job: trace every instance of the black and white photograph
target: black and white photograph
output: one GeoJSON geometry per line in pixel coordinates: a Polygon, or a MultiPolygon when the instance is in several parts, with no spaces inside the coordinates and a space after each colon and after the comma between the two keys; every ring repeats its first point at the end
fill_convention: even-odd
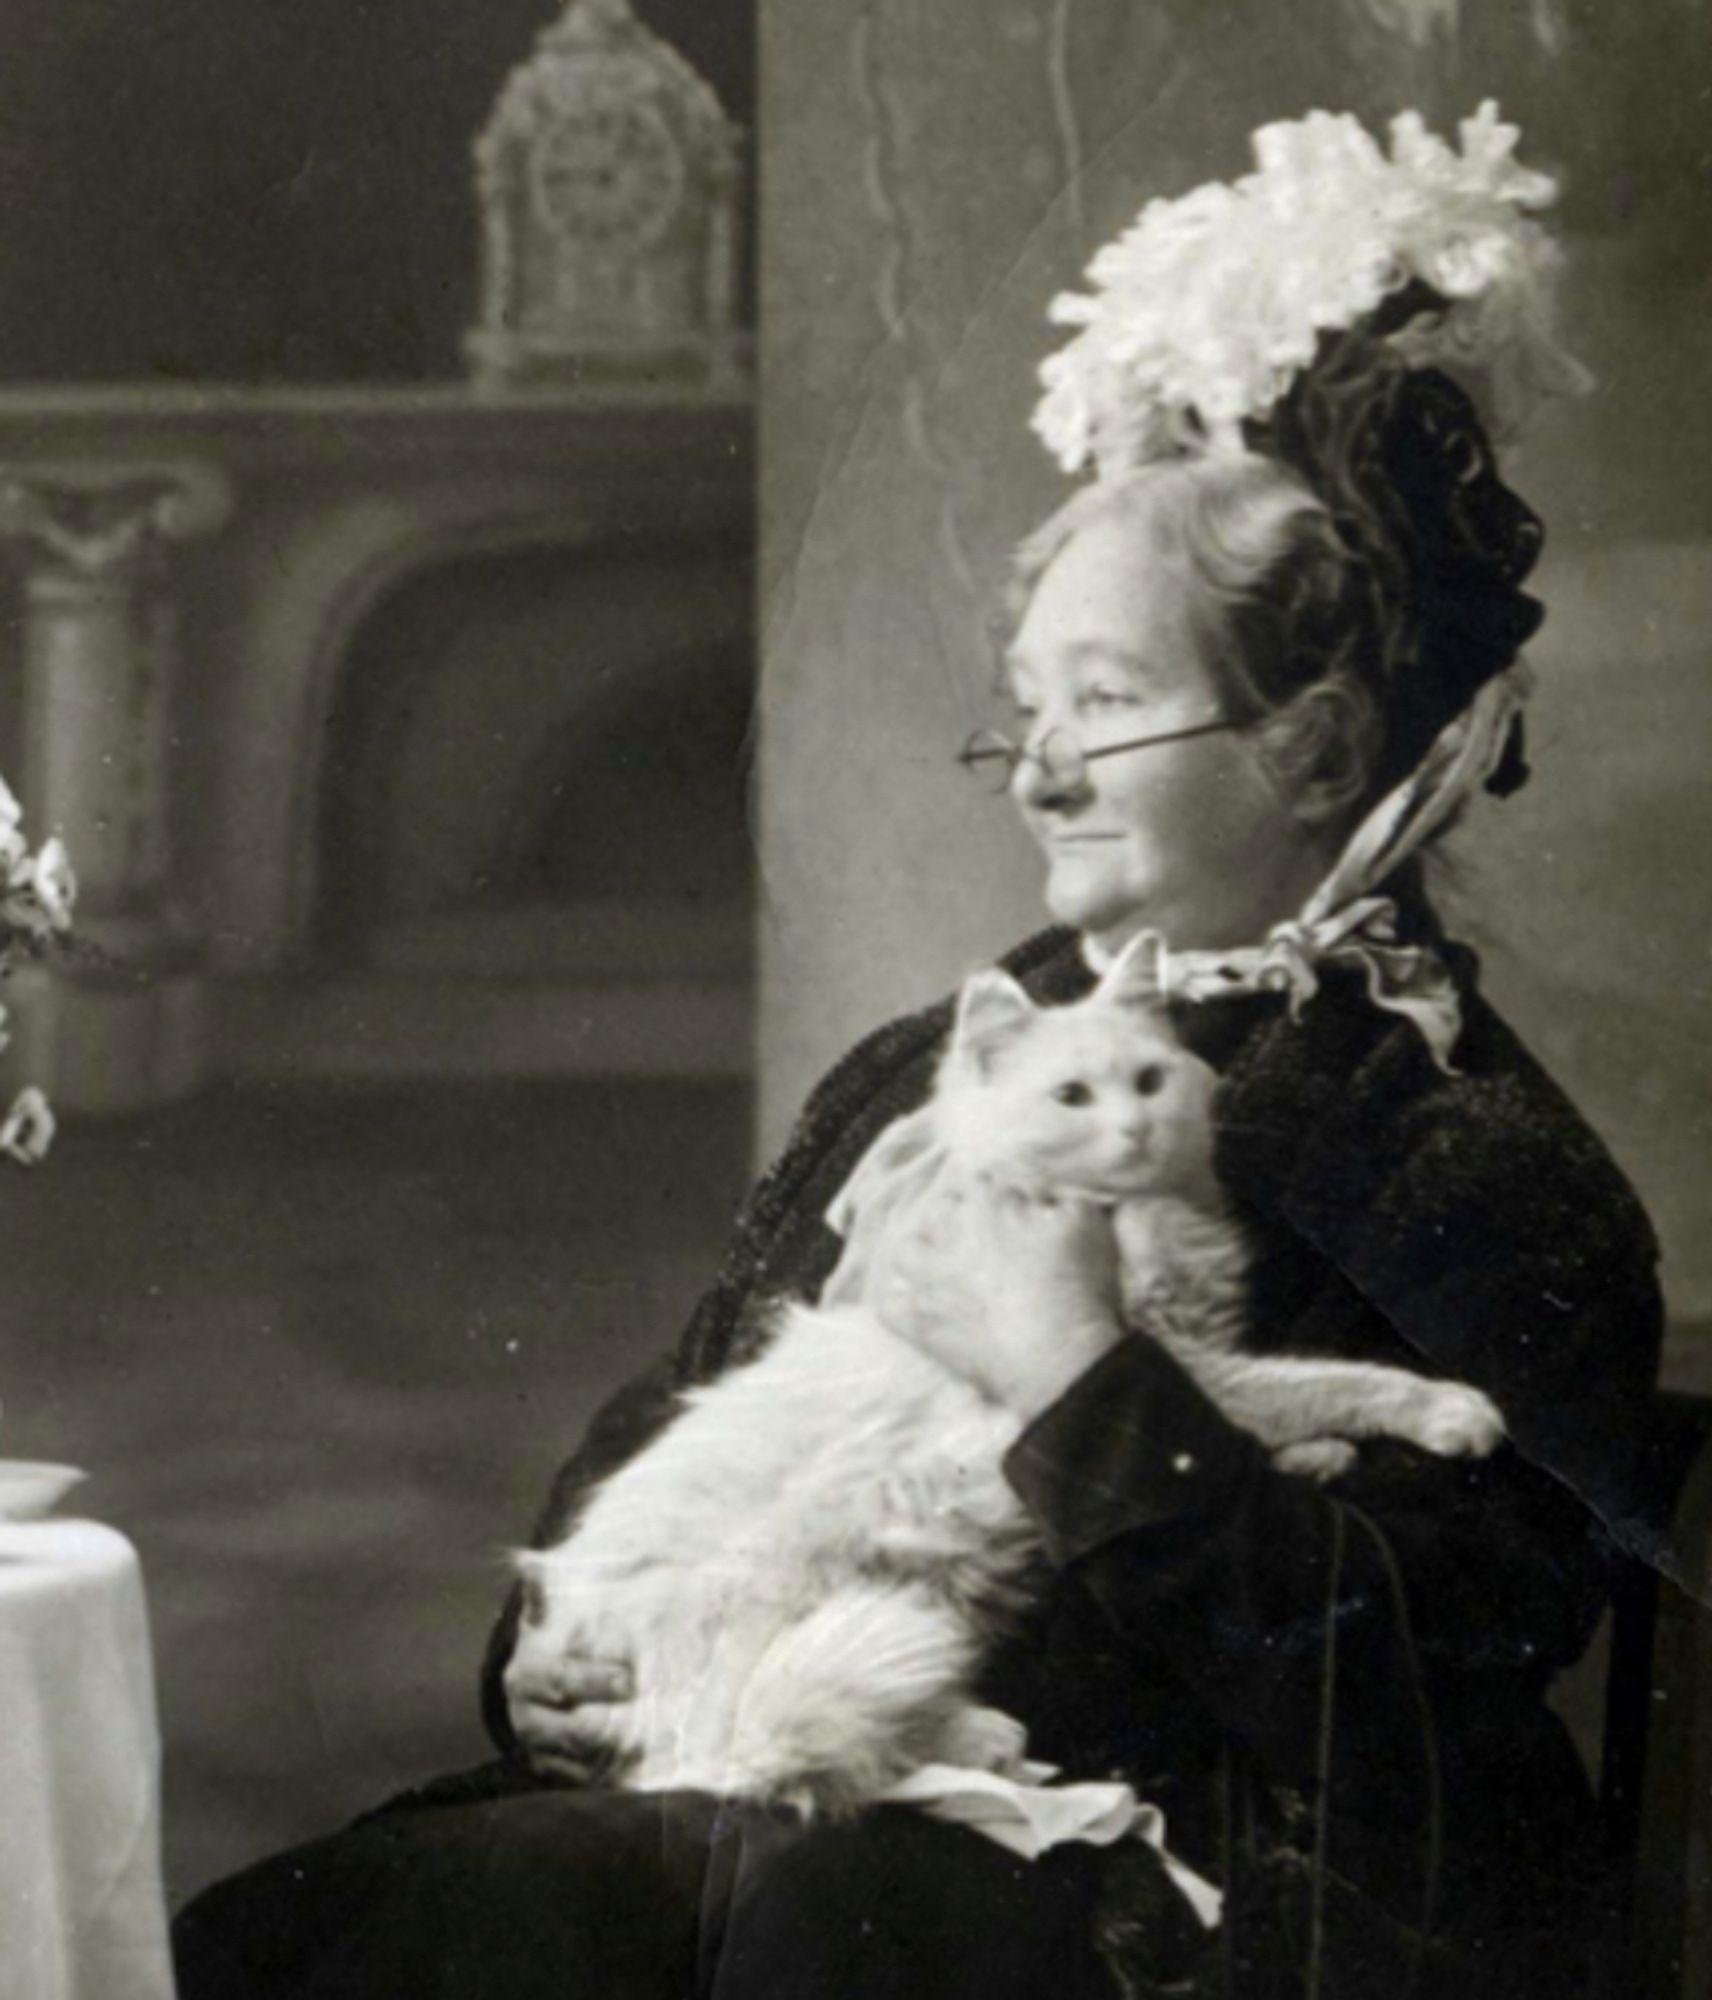
{"type": "Polygon", "coordinates": [[[0,150],[0,2000],[1697,2000],[1712,1988],[1712,306],[1712,0],[86,0],[7,0],[0,150]]]}

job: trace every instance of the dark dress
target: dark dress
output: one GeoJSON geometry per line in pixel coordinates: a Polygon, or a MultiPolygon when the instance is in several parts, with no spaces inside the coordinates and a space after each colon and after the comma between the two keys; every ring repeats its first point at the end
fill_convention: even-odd
{"type": "MultiPolygon", "coordinates": [[[[1225,1923],[1202,1933],[1146,1848],[1061,1848],[1028,1865],[974,1834],[888,1807],[829,1829],[685,1794],[648,1798],[536,1782],[514,1753],[499,1683],[517,1612],[510,1604],[489,1648],[484,1703],[501,1756],[206,1892],[178,1925],[183,2000],[614,2000],[997,2000],[1091,1995],[1556,2000],[1584,1994],[1602,1905],[1595,1813],[1577,1758],[1544,1693],[1588,1643],[1618,1550],[1656,1558],[1663,1545],[1645,1442],[1661,1331],[1654,1239],[1632,1193],[1580,1118],[1476,993],[1472,955],[1445,948],[1466,997],[1456,1076],[1436,1070],[1418,1033],[1335,973],[1296,1022],[1273,996],[1224,999],[1182,1012],[1183,1032],[1223,1073],[1219,1170],[1256,1234],[1255,1341],[1280,1349],[1376,1359],[1479,1384],[1505,1412],[1511,1440],[1487,1461],[1448,1461],[1379,1441],[1329,1488],[1284,1475],[1150,1342],[1115,1348],[1021,1436],[1005,1468],[1045,1541],[1032,1611],[991,1660],[982,1694],[1027,1722],[1032,1748],[1077,1776],[1124,1775],[1166,1812],[1172,1848],[1227,1891],[1225,1923]]],[[[820,1285],[838,1254],[823,1211],[879,1130],[925,1097],[950,1018],[945,1004],[880,1029],[831,1072],[745,1211],[725,1263],[676,1350],[609,1404],[555,1484],[537,1539],[561,1534],[583,1494],[667,1421],[677,1394],[756,1351],[770,1297],[820,1285]]],[[[1055,930],[1005,961],[1044,1002],[1074,999],[1091,984],[1073,936],[1055,930]]]]}

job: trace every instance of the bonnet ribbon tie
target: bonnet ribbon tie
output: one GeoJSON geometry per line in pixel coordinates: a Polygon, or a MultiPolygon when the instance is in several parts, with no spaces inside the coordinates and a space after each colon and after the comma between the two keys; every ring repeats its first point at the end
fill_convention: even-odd
{"type": "MultiPolygon", "coordinates": [[[[1161,949],[1157,974],[1165,995],[1195,1003],[1219,995],[1275,991],[1283,994],[1293,1018],[1319,989],[1321,966],[1338,965],[1361,969],[1374,1005],[1414,1022],[1437,1065],[1447,1073],[1462,1024],[1460,998],[1444,962],[1430,948],[1399,943],[1397,907],[1375,889],[1451,820],[1494,771],[1533,681],[1520,661],[1485,685],[1469,706],[1440,733],[1414,771],[1380,801],[1354,831],[1340,858],[1297,917],[1273,927],[1262,944],[1219,951],[1161,949]]],[[[1091,966],[1103,971],[1109,956],[1089,939],[1084,947],[1091,966]]]]}
{"type": "Polygon", "coordinates": [[[1219,994],[1275,991],[1283,994],[1293,1019],[1320,988],[1319,967],[1332,964],[1362,971],[1373,1004],[1412,1020],[1422,1034],[1437,1065],[1448,1072],[1461,1024],[1460,1001],[1447,969],[1432,950],[1397,942],[1397,905],[1388,897],[1368,896],[1314,922],[1303,917],[1275,926],[1262,946],[1221,953],[1161,953],[1160,982],[1167,996],[1197,1002],[1219,994]]]}

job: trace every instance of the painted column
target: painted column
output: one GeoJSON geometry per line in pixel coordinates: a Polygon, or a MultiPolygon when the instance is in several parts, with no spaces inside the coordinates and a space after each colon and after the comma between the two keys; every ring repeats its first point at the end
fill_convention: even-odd
{"type": "Polygon", "coordinates": [[[45,1089],[60,1110],[74,1114],[136,1111],[180,1098],[198,1087],[204,1070],[206,978],[200,937],[176,890],[172,849],[173,705],[179,642],[168,558],[169,544],[214,533],[231,513],[231,491],[216,468],[193,462],[107,464],[71,462],[0,466],[0,532],[21,574],[26,753],[19,784],[32,837],[56,833],[66,841],[79,882],[77,949],[64,961],[17,974],[10,1068],[45,1089]]]}

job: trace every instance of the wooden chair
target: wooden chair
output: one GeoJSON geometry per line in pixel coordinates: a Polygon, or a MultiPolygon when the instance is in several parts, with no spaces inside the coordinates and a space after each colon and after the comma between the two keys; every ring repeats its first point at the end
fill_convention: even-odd
{"type": "Polygon", "coordinates": [[[1614,1914],[1611,1961],[1604,1988],[1609,2000],[1701,2000],[1712,1991],[1712,1398],[1661,1397],[1661,1469],[1680,1496],[1677,1511],[1681,1579],[1663,1579],[1649,1566],[1633,1563],[1620,1575],[1614,1595],[1605,1695],[1600,1787],[1612,1874],[1614,1914]]]}

